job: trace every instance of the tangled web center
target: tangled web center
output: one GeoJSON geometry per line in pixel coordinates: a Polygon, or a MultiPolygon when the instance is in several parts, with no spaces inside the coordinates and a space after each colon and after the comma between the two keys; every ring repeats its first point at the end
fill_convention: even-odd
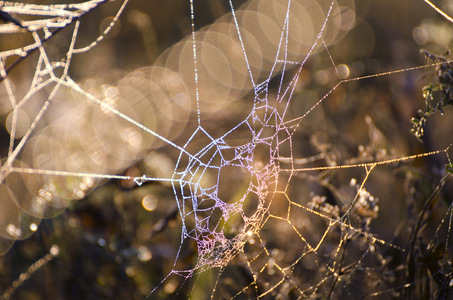
{"type": "Polygon", "coordinates": [[[180,153],[173,177],[173,188],[182,222],[182,241],[189,240],[196,243],[198,259],[195,269],[209,269],[215,267],[225,267],[231,259],[241,251],[244,245],[265,223],[269,212],[269,207],[278,188],[280,147],[292,141],[290,131],[283,123],[277,109],[267,105],[258,108],[254,108],[247,118],[234,128],[216,140],[201,125],[192,135],[180,153]],[[252,137],[251,141],[240,145],[232,146],[229,141],[234,141],[238,127],[246,127],[252,137]],[[209,141],[192,156],[186,149],[198,146],[198,140],[209,141]]]}

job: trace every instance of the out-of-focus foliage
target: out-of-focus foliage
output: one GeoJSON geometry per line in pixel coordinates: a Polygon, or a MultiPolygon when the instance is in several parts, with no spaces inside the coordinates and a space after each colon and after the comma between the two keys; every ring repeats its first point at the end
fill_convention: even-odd
{"type": "Polygon", "coordinates": [[[431,83],[423,87],[423,95],[426,107],[424,111],[419,109],[418,116],[411,119],[413,126],[411,131],[421,142],[424,132],[424,127],[429,117],[434,113],[439,112],[443,115],[445,106],[453,105],[453,65],[452,60],[444,56],[432,54],[426,51],[424,51],[427,60],[437,65],[436,66],[435,76],[436,83],[431,83]]]}

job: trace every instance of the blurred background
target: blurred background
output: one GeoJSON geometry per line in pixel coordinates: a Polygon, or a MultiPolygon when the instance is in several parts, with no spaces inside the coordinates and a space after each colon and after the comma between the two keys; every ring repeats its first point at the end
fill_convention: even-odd
{"type": "MultiPolygon", "coordinates": [[[[214,291],[214,299],[254,299],[282,278],[273,275],[269,263],[296,262],[281,285],[263,298],[269,299],[326,298],[389,298],[428,299],[447,295],[452,277],[449,235],[453,186],[445,170],[446,154],[439,154],[378,167],[366,178],[363,169],[303,172],[282,180],[292,180],[286,195],[293,201],[335,220],[352,207],[347,223],[359,229],[362,235],[294,206],[290,222],[269,221],[260,231],[261,242],[274,252],[263,255],[250,242],[218,278],[219,269],[208,270],[188,280],[174,274],[163,281],[172,270],[191,270],[197,262],[197,249],[193,244],[180,247],[182,223],[171,184],[163,182],[147,182],[139,186],[132,180],[94,180],[90,178],[12,174],[2,185],[2,235],[0,263],[0,292],[11,299],[144,299],[208,299],[214,291]],[[351,204],[364,179],[370,205],[379,205],[378,213],[369,207],[360,209],[351,204]],[[44,208],[37,209],[34,185],[45,186],[50,199],[44,208]],[[14,236],[8,232],[9,211],[29,232],[14,236]],[[308,242],[321,246],[315,256],[287,224],[296,226],[308,242]],[[251,269],[259,274],[255,286],[251,269]],[[367,233],[385,242],[376,242],[367,233]],[[20,191],[26,185],[30,191],[20,191]]],[[[318,156],[322,160],[297,163],[294,167],[313,167],[379,161],[445,149],[453,142],[452,108],[448,107],[428,119],[422,144],[411,132],[411,118],[426,107],[422,92],[424,86],[438,81],[439,68],[408,69],[427,63],[423,50],[446,57],[453,38],[453,26],[422,1],[404,0],[399,1],[343,0],[336,4],[324,40],[330,52],[320,43],[303,66],[286,116],[288,120],[302,116],[325,95],[332,91],[319,107],[303,118],[292,139],[292,155],[300,159],[318,156]],[[333,89],[339,81],[332,59],[342,79],[376,76],[345,82],[333,89]],[[385,74],[395,69],[403,72],[385,74]]],[[[179,151],[102,109],[102,102],[123,112],[177,145],[184,145],[197,126],[189,0],[153,1],[131,0],[109,34],[90,51],[73,56],[69,74],[83,89],[103,100],[95,105],[72,89],[61,88],[16,162],[17,167],[103,174],[171,178],[179,151]]],[[[199,59],[199,84],[202,124],[213,137],[219,137],[243,120],[253,107],[253,90],[244,60],[236,39],[228,1],[195,1],[195,25],[199,59]]],[[[248,30],[244,35],[252,76],[258,83],[267,77],[271,69],[280,32],[274,32],[287,1],[233,1],[242,26],[248,30]]],[[[303,61],[324,22],[331,1],[294,1],[288,61],[303,61]]],[[[101,35],[121,6],[122,1],[108,1],[82,18],[76,44],[77,48],[88,45],[101,35]]],[[[38,53],[33,53],[8,74],[17,100],[26,97],[38,62],[38,53]]],[[[55,86],[50,85],[38,91],[19,112],[16,137],[18,143],[55,86]]],[[[12,106],[3,82],[0,92],[0,157],[7,158],[11,130],[12,106]]],[[[74,26],[70,25],[44,44],[47,54],[53,62],[65,56],[74,26]]],[[[21,32],[0,36],[1,51],[20,48],[33,42],[31,34],[21,32]]],[[[269,86],[269,100],[276,97],[280,81],[281,64],[269,86]]],[[[286,219],[284,202],[274,198],[273,213],[286,219]]],[[[248,138],[246,130],[239,128],[232,137],[237,143],[248,138]]],[[[453,16],[453,4],[441,0],[438,7],[453,16]]],[[[294,69],[285,72],[285,87],[298,72],[294,69]]],[[[53,1],[33,1],[37,4],[51,5],[53,1]]],[[[6,66],[14,60],[13,55],[5,58],[6,66]]],[[[228,178],[225,184],[234,182],[234,178],[228,178]]]]}

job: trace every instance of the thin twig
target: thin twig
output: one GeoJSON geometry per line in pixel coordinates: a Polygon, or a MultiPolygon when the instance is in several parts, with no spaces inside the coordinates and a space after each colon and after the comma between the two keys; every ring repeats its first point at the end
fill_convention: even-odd
{"type": "MultiPolygon", "coordinates": [[[[71,20],[66,26],[57,28],[50,32],[50,35],[47,35],[39,40],[42,42],[40,44],[42,45],[49,40],[59,32],[71,24],[80,19],[88,13],[99,7],[101,5],[108,1],[109,0],[104,0],[100,2],[99,1],[99,5],[97,5],[91,9],[86,11],[78,16],[72,18],[71,20]]],[[[24,52],[26,54],[18,58],[13,62],[12,61],[11,65],[6,68],[4,76],[0,75],[0,83],[7,77],[9,72],[13,70],[16,66],[26,58],[29,56],[38,49],[39,49],[39,44],[37,44],[32,48],[24,52]]]]}

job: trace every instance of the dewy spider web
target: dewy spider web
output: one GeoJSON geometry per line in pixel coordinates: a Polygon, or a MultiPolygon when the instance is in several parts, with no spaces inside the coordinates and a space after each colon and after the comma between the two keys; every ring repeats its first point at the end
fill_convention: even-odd
{"type": "MultiPolygon", "coordinates": [[[[3,3],[2,9],[5,13],[53,16],[49,19],[8,22],[1,30],[13,32],[26,31],[35,39],[32,44],[2,52],[1,71],[4,92],[11,105],[8,121],[10,140],[7,156],[2,165],[0,234],[2,238],[2,252],[7,252],[15,239],[24,239],[37,230],[40,220],[58,214],[74,199],[84,198],[90,190],[106,179],[129,181],[141,187],[150,182],[168,183],[175,197],[181,223],[180,244],[170,273],[148,294],[150,298],[175,293],[181,297],[250,298],[292,298],[396,294],[418,284],[412,276],[403,284],[390,285],[392,274],[382,275],[383,284],[361,282],[361,289],[355,290],[360,276],[375,277],[388,266],[383,248],[411,255],[415,243],[404,248],[394,241],[399,234],[387,239],[373,233],[371,226],[380,215],[377,197],[367,189],[372,185],[371,176],[389,176],[376,170],[382,166],[391,167],[409,160],[438,156],[448,157],[448,149],[401,157],[384,150],[361,147],[357,158],[343,159],[313,134],[312,142],[319,152],[311,158],[301,159],[296,148],[302,144],[294,138],[308,119],[344,85],[361,81],[371,77],[381,77],[426,67],[405,68],[397,71],[347,79],[353,68],[335,63],[328,47],[340,41],[356,22],[354,3],[347,1],[251,1],[239,9],[229,2],[231,13],[204,29],[196,32],[197,6],[190,2],[192,34],[160,56],[155,65],[137,70],[112,85],[103,85],[100,90],[91,79],[80,85],[68,75],[73,56],[92,50],[112,26],[87,47],[76,47],[81,17],[105,1],[92,1],[77,5],[40,6],[3,3]],[[319,81],[330,82],[329,76],[336,74],[337,82],[302,111],[296,106],[305,100],[297,96],[311,59],[323,50],[332,71],[317,72],[319,81]],[[38,49],[39,56],[31,85],[23,96],[13,84],[14,78],[8,72],[8,59],[20,55],[25,56],[33,49],[38,49]],[[46,43],[55,27],[66,27],[73,22],[73,33],[64,58],[52,58],[46,43]],[[157,159],[160,147],[169,148],[167,157],[173,157],[173,171],[152,168],[153,174],[130,169],[123,175],[117,175],[143,157],[147,160],[157,159]],[[230,130],[211,129],[211,118],[226,109],[239,111],[230,130]],[[214,269],[220,271],[209,291],[199,291],[203,280],[190,280],[214,269]],[[196,260],[181,267],[181,262],[189,251],[196,251],[196,260]],[[46,102],[38,99],[41,92],[47,93],[46,102]],[[241,105],[236,108],[232,102],[238,98],[241,105]],[[238,277],[236,266],[246,274],[238,277]],[[301,167],[301,163],[312,163],[309,167],[301,167]],[[365,172],[348,172],[351,168],[365,172]],[[51,109],[59,105],[64,109],[51,109]]],[[[383,140],[370,117],[366,117],[372,142],[383,140]]],[[[448,239],[451,211],[449,207],[445,213],[447,233],[444,243],[445,254],[450,247],[448,239]]],[[[439,269],[432,276],[450,277],[439,269]]],[[[439,189],[447,182],[448,174],[439,182],[439,189]]],[[[117,17],[122,13],[126,0],[118,10],[117,17]]]]}

